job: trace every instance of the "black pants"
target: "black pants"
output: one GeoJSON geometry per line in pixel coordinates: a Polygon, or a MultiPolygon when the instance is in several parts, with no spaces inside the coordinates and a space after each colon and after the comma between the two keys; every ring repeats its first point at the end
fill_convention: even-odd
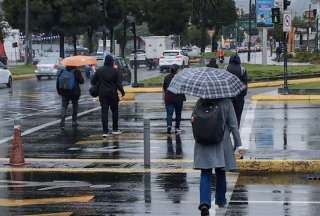
{"type": "Polygon", "coordinates": [[[113,131],[117,131],[118,129],[118,105],[119,101],[115,98],[105,98],[101,97],[100,99],[101,111],[102,122],[103,130],[104,133],[108,133],[109,132],[108,127],[108,113],[110,107],[112,114],[113,127],[113,131]]]}
{"type": "Polygon", "coordinates": [[[73,109],[72,116],[72,121],[75,122],[77,121],[78,106],[78,102],[79,98],[74,98],[70,97],[62,96],[62,103],[61,118],[61,122],[64,124],[67,111],[68,106],[70,101],[72,102],[73,109]]]}
{"type": "Polygon", "coordinates": [[[244,102],[244,97],[235,97],[237,98],[233,98],[232,101],[236,115],[238,123],[238,127],[240,127],[241,116],[243,111],[244,104],[245,100],[244,102]]]}

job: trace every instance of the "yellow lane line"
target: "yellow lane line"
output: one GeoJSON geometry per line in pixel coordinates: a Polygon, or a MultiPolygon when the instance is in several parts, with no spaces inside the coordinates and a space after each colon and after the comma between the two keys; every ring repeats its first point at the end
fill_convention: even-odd
{"type": "Polygon", "coordinates": [[[25,215],[19,215],[22,216],[72,216],[73,212],[62,212],[58,213],[51,213],[39,214],[25,215]]]}
{"type": "MultiPolygon", "coordinates": [[[[177,168],[175,169],[157,168],[148,169],[140,168],[20,168],[0,167],[0,173],[3,172],[34,172],[65,173],[195,173],[199,171],[192,169],[177,168]]],[[[0,207],[1,205],[1,199],[0,201],[0,207]]]]}
{"type": "MultiPolygon", "coordinates": [[[[74,163],[142,163],[145,161],[142,159],[65,159],[59,158],[61,159],[47,158],[26,158],[25,160],[30,163],[33,162],[55,162],[74,163]]],[[[194,161],[190,159],[154,159],[150,161],[153,163],[191,163],[194,161]]],[[[0,161],[5,162],[9,161],[9,158],[0,158],[0,161]]]]}
{"type": "Polygon", "coordinates": [[[320,95],[255,95],[251,97],[252,100],[259,101],[261,100],[266,101],[295,101],[308,100],[306,101],[313,100],[320,100],[320,95]]]}
{"type": "Polygon", "coordinates": [[[5,207],[17,207],[21,206],[38,205],[54,204],[67,203],[82,203],[91,201],[94,197],[95,196],[88,195],[87,196],[83,196],[65,197],[48,198],[34,199],[21,199],[17,200],[13,199],[0,199],[0,206],[5,207]]]}

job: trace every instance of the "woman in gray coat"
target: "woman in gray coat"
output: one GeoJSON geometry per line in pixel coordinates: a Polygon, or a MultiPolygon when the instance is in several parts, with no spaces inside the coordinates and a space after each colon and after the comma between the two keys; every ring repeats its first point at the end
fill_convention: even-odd
{"type": "Polygon", "coordinates": [[[201,216],[209,215],[209,210],[211,207],[211,189],[212,169],[215,168],[216,178],[216,186],[215,203],[220,207],[224,207],[226,204],[226,200],[225,196],[226,190],[226,176],[225,172],[228,171],[237,169],[235,157],[234,152],[236,148],[242,145],[238,128],[237,120],[233,105],[231,99],[220,99],[219,103],[222,110],[222,116],[225,123],[224,137],[220,143],[212,144],[212,145],[197,143],[195,144],[194,155],[194,169],[201,169],[200,192],[200,201],[199,210],[201,210],[201,216]],[[231,141],[230,132],[232,133],[234,140],[233,145],[231,141]]]}

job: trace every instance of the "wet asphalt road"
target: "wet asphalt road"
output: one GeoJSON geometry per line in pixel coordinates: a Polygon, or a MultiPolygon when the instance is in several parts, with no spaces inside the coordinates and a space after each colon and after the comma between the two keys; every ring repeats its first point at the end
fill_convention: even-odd
{"type": "MultiPolygon", "coordinates": [[[[24,148],[26,158],[45,158],[49,161],[35,162],[26,166],[51,168],[56,167],[69,169],[76,168],[117,168],[127,169],[127,173],[110,172],[101,174],[85,174],[64,172],[60,173],[42,173],[38,172],[18,173],[0,173],[0,179],[0,215],[15,215],[66,212],[72,212],[76,215],[197,215],[199,174],[189,171],[192,167],[193,149],[193,140],[189,120],[195,100],[190,97],[184,108],[182,127],[184,131],[181,136],[168,137],[165,133],[165,115],[160,94],[139,95],[136,102],[123,103],[120,107],[120,128],[124,131],[122,135],[105,140],[101,140],[101,129],[99,104],[87,94],[88,82],[83,88],[79,112],[93,110],[88,114],[79,118],[80,128],[72,129],[68,123],[66,130],[62,131],[55,124],[36,131],[23,137],[24,148]],[[140,173],[135,171],[144,167],[140,160],[143,158],[143,127],[142,122],[145,117],[151,118],[151,159],[186,160],[182,162],[155,162],[151,164],[152,169],[189,169],[186,171],[169,173],[140,173]],[[82,203],[69,203],[55,204],[50,201],[42,205],[32,204],[21,207],[6,207],[1,199],[21,199],[83,196],[92,195],[95,199],[82,203]],[[68,161],[68,159],[112,159],[108,162],[68,161]],[[112,161],[113,159],[122,160],[132,159],[134,161],[124,162],[112,161]],[[50,161],[50,159],[62,159],[59,161],[50,161]]],[[[297,103],[253,103],[247,99],[241,129],[244,146],[250,150],[246,157],[268,158],[319,159],[320,152],[319,126],[319,111],[320,103],[305,104],[297,103]]],[[[228,177],[231,200],[227,209],[212,209],[211,215],[318,215],[320,200],[319,181],[308,181],[304,176],[243,176],[235,177],[231,173],[228,177]],[[236,182],[235,187],[229,182],[236,182]]],[[[51,80],[38,82],[34,80],[16,81],[13,91],[4,88],[0,88],[0,141],[12,135],[13,119],[19,116],[24,131],[59,119],[60,99],[55,92],[55,82],[51,80]]],[[[0,143],[0,158],[7,158],[11,141],[0,143]]],[[[249,91],[249,95],[271,91],[271,89],[257,89],[249,91]]],[[[1,167],[6,167],[5,162],[1,161],[1,167]]]]}

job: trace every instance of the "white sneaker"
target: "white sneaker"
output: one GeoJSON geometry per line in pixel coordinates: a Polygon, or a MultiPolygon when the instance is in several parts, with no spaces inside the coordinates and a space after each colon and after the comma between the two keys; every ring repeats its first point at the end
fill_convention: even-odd
{"type": "Polygon", "coordinates": [[[182,129],[178,128],[176,128],[175,131],[177,133],[182,133],[184,131],[182,129]]]}
{"type": "Polygon", "coordinates": [[[106,133],[101,136],[104,138],[110,137],[110,134],[108,133],[106,133]]]}
{"type": "Polygon", "coordinates": [[[117,131],[113,131],[112,134],[114,135],[118,135],[122,134],[122,131],[118,130],[117,131]]]}

